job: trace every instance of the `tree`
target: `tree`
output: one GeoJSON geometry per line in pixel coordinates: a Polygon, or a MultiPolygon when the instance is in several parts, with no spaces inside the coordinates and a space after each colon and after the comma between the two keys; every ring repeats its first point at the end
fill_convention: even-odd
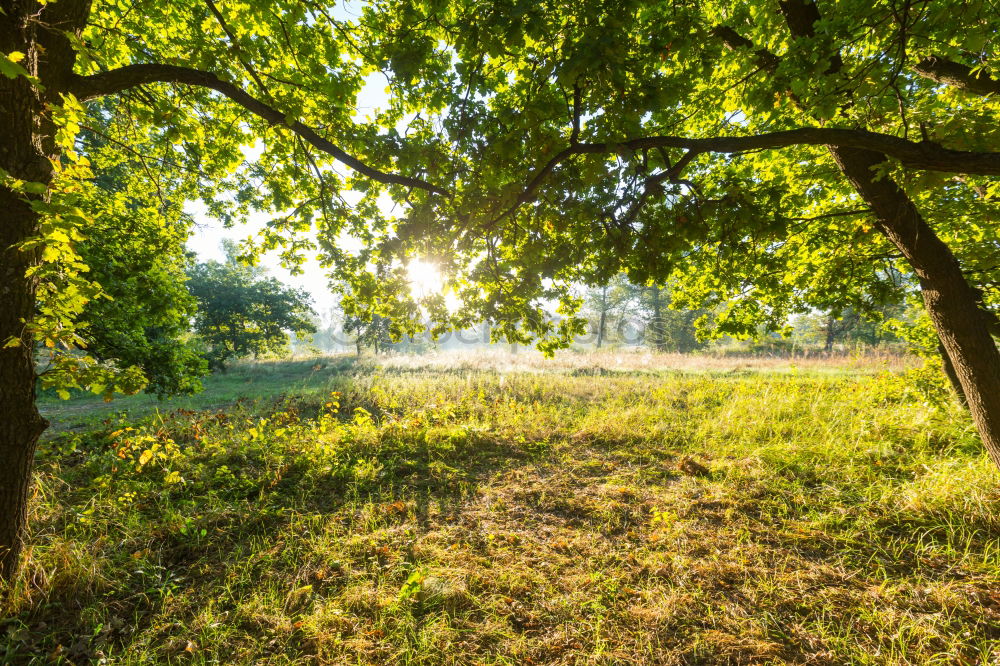
{"type": "MultiPolygon", "coordinates": [[[[185,287],[185,266],[188,261],[178,247],[165,247],[155,228],[143,229],[140,225],[114,218],[98,218],[98,224],[88,229],[88,238],[80,247],[81,256],[91,269],[88,276],[101,286],[106,296],[89,302],[80,317],[88,324],[80,332],[89,353],[99,360],[117,362],[125,367],[139,367],[146,381],[145,390],[162,396],[198,392],[201,388],[200,378],[207,373],[207,365],[191,336],[190,321],[195,313],[195,301],[185,287]],[[121,223],[121,227],[104,226],[106,222],[121,223]],[[127,229],[132,233],[122,234],[121,229],[127,229]]],[[[175,236],[172,242],[182,244],[185,236],[175,236]]]]}
{"type": "Polygon", "coordinates": [[[832,352],[836,343],[852,343],[875,346],[884,342],[896,340],[894,335],[884,329],[886,320],[891,316],[902,314],[902,307],[898,305],[887,305],[883,312],[872,315],[867,315],[850,308],[839,312],[832,310],[822,313],[815,313],[798,317],[792,321],[799,342],[814,345],[821,345],[824,351],[832,352]]]}
{"type": "MultiPolygon", "coordinates": [[[[79,329],[88,351],[96,359],[140,368],[146,382],[145,391],[162,396],[195,392],[201,389],[200,377],[208,373],[208,365],[193,340],[190,325],[197,303],[186,287],[186,270],[193,260],[184,247],[193,221],[183,213],[183,200],[169,195],[172,185],[164,174],[157,180],[146,179],[138,163],[127,169],[121,164],[100,172],[96,181],[101,195],[95,199],[95,213],[78,248],[81,259],[89,268],[88,279],[101,286],[104,295],[87,302],[79,318],[86,324],[79,329]]],[[[92,132],[85,132],[90,158],[95,162],[101,161],[104,140],[92,132]]]]}
{"type": "Polygon", "coordinates": [[[895,267],[921,289],[929,315],[956,372],[986,450],[1000,464],[1000,354],[990,333],[998,300],[996,210],[998,79],[992,72],[999,18],[987,2],[842,2],[821,8],[805,0],[681,3],[442,0],[370,3],[355,24],[336,19],[334,2],[248,1],[235,10],[210,0],[112,2],[11,0],[0,15],[0,204],[8,215],[0,230],[0,398],[7,415],[0,428],[0,578],[12,575],[21,548],[35,442],[46,425],[34,406],[33,340],[60,351],[65,381],[98,381],[80,369],[74,323],[88,298],[97,297],[75,250],[94,204],[86,150],[74,138],[95,114],[108,112],[122,162],[133,144],[154,146],[146,161],[177,175],[179,195],[201,198],[216,217],[232,221],[251,209],[273,212],[260,249],[274,248],[285,239],[288,263],[310,239],[301,233],[315,224],[326,263],[351,286],[350,315],[374,309],[409,333],[428,311],[442,327],[464,328],[485,318],[513,343],[537,339],[545,351],[568,344],[581,328],[574,285],[603,283],[622,270],[637,284],[677,283],[675,306],[721,308],[715,323],[725,332],[783,323],[794,310],[851,305],[884,286],[884,267],[895,267]],[[412,304],[404,264],[413,255],[435,262],[463,304],[451,312],[442,299],[412,304]],[[391,104],[369,122],[355,122],[353,104],[367,74],[379,69],[390,78],[391,104]],[[246,165],[243,148],[261,138],[260,160],[246,165]],[[363,194],[353,207],[338,194],[349,187],[363,194]],[[383,194],[402,206],[390,214],[378,206],[383,194]],[[555,324],[544,314],[554,299],[563,317],[555,324]],[[339,242],[346,233],[362,241],[356,252],[339,242]]]}
{"type": "Polygon", "coordinates": [[[355,343],[358,356],[360,356],[364,347],[371,347],[376,355],[385,351],[392,346],[392,339],[390,333],[390,320],[375,313],[369,318],[354,316],[349,316],[345,319],[344,332],[355,335],[355,343]]]}
{"type": "Polygon", "coordinates": [[[225,263],[212,261],[194,266],[191,271],[188,286],[198,305],[193,327],[209,347],[208,358],[212,367],[223,370],[230,359],[281,353],[287,349],[291,332],[303,334],[316,332],[308,295],[304,290],[286,287],[276,278],[266,276],[258,269],[240,264],[233,246],[229,246],[229,255],[225,263]]]}
{"type": "Polygon", "coordinates": [[[776,330],[796,311],[863,306],[866,295],[894,288],[885,277],[896,270],[921,291],[927,312],[968,399],[969,410],[989,455],[1000,465],[1000,354],[990,331],[997,331],[999,235],[996,227],[1000,166],[1000,80],[994,73],[1000,17],[987,2],[814,3],[805,0],[735,3],[503,3],[457,0],[450,2],[378,2],[365,8],[370,56],[393,65],[398,114],[433,104],[441,133],[425,144],[429,164],[449,164],[450,200],[418,200],[398,228],[397,253],[449,246],[453,274],[470,309],[517,311],[527,332],[557,333],[538,316],[543,302],[561,296],[568,311],[572,281],[600,284],[622,269],[636,284],[678,282],[677,304],[720,309],[715,321],[721,332],[750,333],[761,323],[776,330]]]}
{"type": "Polygon", "coordinates": [[[649,333],[646,342],[658,351],[665,352],[669,351],[687,353],[704,347],[706,343],[697,336],[697,321],[709,313],[703,310],[675,309],[672,305],[672,286],[662,287],[653,285],[638,292],[640,306],[647,314],[646,328],[649,333]]]}
{"type": "Polygon", "coordinates": [[[312,319],[316,332],[306,338],[297,341],[297,345],[304,345],[307,349],[311,347],[326,352],[340,351],[345,344],[342,334],[343,333],[344,319],[343,314],[337,302],[312,319]]]}
{"type": "Polygon", "coordinates": [[[424,180],[401,174],[416,171],[414,159],[398,146],[400,137],[378,132],[375,123],[354,125],[353,102],[367,69],[352,46],[355,29],[333,18],[334,2],[253,2],[231,12],[212,1],[168,3],[143,0],[126,5],[88,0],[10,0],[0,13],[0,207],[6,212],[0,234],[0,399],[5,411],[0,434],[0,580],[14,574],[22,545],[35,444],[47,424],[35,407],[36,370],[32,350],[36,339],[55,352],[47,377],[54,382],[90,386],[115,381],[115,366],[93,363],[77,352],[83,341],[75,326],[87,302],[99,297],[100,287],[88,279],[77,248],[96,208],[91,164],[77,134],[99,117],[109,129],[108,137],[122,163],[139,156],[152,181],[162,169],[178,178],[177,197],[203,199],[213,215],[225,220],[237,219],[250,208],[275,212],[269,243],[291,229],[307,226],[315,216],[331,235],[351,224],[361,226],[379,193],[377,187],[354,210],[336,196],[342,186],[368,180],[394,188],[442,191],[424,180]],[[259,137],[268,138],[260,161],[242,168],[244,147],[259,137]],[[354,176],[344,178],[327,167],[337,162],[351,168],[354,176]]]}
{"type": "Polygon", "coordinates": [[[662,287],[657,285],[643,286],[630,283],[622,274],[607,285],[589,291],[586,305],[598,318],[598,331],[597,348],[603,343],[608,317],[614,314],[620,315],[619,330],[628,324],[639,325],[644,332],[646,344],[659,351],[691,352],[706,345],[697,336],[696,321],[707,313],[702,310],[691,310],[675,309],[671,306],[672,298],[672,285],[662,287]],[[626,312],[632,321],[625,320],[626,312]]]}
{"type": "Polygon", "coordinates": [[[636,297],[633,285],[629,284],[625,276],[619,274],[607,283],[587,291],[585,306],[597,317],[596,327],[597,331],[596,348],[601,348],[607,336],[608,319],[620,314],[636,297]]]}

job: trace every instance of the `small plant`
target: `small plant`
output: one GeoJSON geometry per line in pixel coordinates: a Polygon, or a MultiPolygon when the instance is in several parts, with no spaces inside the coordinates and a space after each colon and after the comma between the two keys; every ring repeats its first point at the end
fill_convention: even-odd
{"type": "Polygon", "coordinates": [[[399,601],[403,602],[417,600],[428,574],[426,568],[415,568],[408,576],[406,580],[400,588],[398,596],[399,601]]]}

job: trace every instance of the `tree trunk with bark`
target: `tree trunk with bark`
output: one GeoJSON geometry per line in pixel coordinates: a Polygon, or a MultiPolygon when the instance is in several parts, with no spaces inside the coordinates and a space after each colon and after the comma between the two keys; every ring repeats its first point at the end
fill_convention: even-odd
{"type": "Polygon", "coordinates": [[[876,180],[874,169],[887,160],[882,154],[866,150],[830,147],[835,160],[857,191],[873,209],[879,230],[896,246],[912,267],[920,282],[924,303],[964,394],[971,415],[991,459],[1000,467],[1000,352],[990,332],[988,317],[981,311],[977,294],[967,281],[955,256],[924,219],[904,191],[888,176],[876,180]]]}
{"type": "MultiPolygon", "coordinates": [[[[4,213],[0,225],[0,413],[0,581],[12,579],[17,569],[25,533],[34,456],[38,438],[47,425],[35,407],[36,372],[33,355],[33,340],[26,324],[34,316],[36,287],[35,279],[26,277],[27,270],[38,261],[37,251],[22,252],[17,245],[39,232],[39,217],[25,195],[0,184],[0,209],[4,213]]],[[[42,101],[27,79],[0,77],[0,168],[12,177],[26,181],[49,183],[52,177],[52,166],[46,155],[43,131],[36,119],[41,117],[42,101]]],[[[37,72],[38,50],[26,38],[27,27],[17,25],[11,16],[0,17],[0,51],[27,53],[23,64],[28,70],[37,72]]]]}
{"type": "MultiPolygon", "coordinates": [[[[36,376],[32,336],[28,325],[35,314],[37,282],[26,273],[39,262],[38,250],[21,251],[18,245],[39,233],[40,215],[32,208],[32,200],[43,201],[47,195],[25,194],[0,184],[0,296],[0,431],[0,582],[11,580],[16,572],[24,543],[35,450],[39,436],[48,425],[37,410],[35,399],[36,376]]],[[[49,186],[58,154],[49,109],[60,102],[59,93],[69,88],[75,55],[67,33],[79,33],[90,10],[90,0],[64,0],[46,5],[35,0],[15,0],[4,3],[0,19],[0,51],[6,54],[16,51],[25,55],[20,64],[43,84],[37,87],[22,75],[12,79],[0,75],[0,168],[13,178],[49,186]]]]}
{"type": "Polygon", "coordinates": [[[941,358],[944,372],[947,377],[952,388],[955,392],[961,404],[967,408],[968,402],[965,396],[964,390],[949,356],[943,345],[939,343],[938,348],[938,352],[941,358]]]}
{"type": "MultiPolygon", "coordinates": [[[[0,419],[0,581],[11,579],[17,568],[25,531],[35,449],[38,438],[47,425],[35,407],[35,388],[36,380],[32,338],[24,323],[32,318],[35,305],[35,283],[24,274],[36,258],[11,246],[37,233],[38,217],[19,195],[4,187],[0,187],[0,208],[6,212],[0,228],[0,274],[0,400],[3,415],[0,419]],[[12,339],[18,343],[7,346],[12,339]]],[[[2,168],[10,171],[10,158],[15,145],[9,142],[9,127],[4,127],[0,132],[2,168]]],[[[6,109],[8,82],[0,82],[0,119],[6,109]]]]}

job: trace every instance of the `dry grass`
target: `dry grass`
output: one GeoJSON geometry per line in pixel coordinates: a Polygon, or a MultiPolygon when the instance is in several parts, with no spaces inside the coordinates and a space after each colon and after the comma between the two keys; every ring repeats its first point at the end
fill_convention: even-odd
{"type": "Polygon", "coordinates": [[[402,359],[335,368],[342,395],[244,404],[222,412],[178,412],[112,435],[123,423],[52,440],[42,454],[31,553],[8,604],[0,662],[147,663],[515,664],[988,664],[1000,658],[1000,487],[963,413],[955,405],[929,402],[893,375],[850,372],[662,374],[629,357],[629,372],[605,373],[559,361],[551,372],[515,370],[481,358],[433,369],[442,359],[402,359]],[[171,454],[136,469],[136,460],[156,442],[171,454]]]}
{"type": "Polygon", "coordinates": [[[785,373],[873,373],[885,371],[899,372],[919,365],[915,357],[896,352],[876,349],[861,353],[829,353],[814,351],[788,355],[759,355],[728,353],[704,354],[659,353],[639,348],[601,351],[562,352],[550,359],[531,349],[514,352],[504,349],[466,351],[447,351],[417,355],[400,355],[388,357],[379,362],[383,367],[413,370],[461,371],[482,370],[527,373],[563,373],[568,372],[606,374],[642,372],[656,374],[675,372],[698,373],[776,372],[785,373]]]}

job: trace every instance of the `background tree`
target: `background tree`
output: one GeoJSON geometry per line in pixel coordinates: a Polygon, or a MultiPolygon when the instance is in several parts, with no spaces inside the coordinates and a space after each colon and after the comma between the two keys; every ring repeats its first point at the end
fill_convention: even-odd
{"type": "Polygon", "coordinates": [[[302,339],[296,341],[296,344],[314,348],[326,352],[332,352],[341,351],[347,342],[345,337],[343,313],[338,303],[326,308],[311,319],[316,331],[302,339]]]}
{"type": "Polygon", "coordinates": [[[704,310],[676,309],[672,307],[671,286],[661,287],[655,285],[638,290],[638,302],[642,312],[646,314],[646,344],[658,351],[688,353],[705,347],[707,342],[698,338],[697,331],[697,321],[709,314],[704,310]]]}
{"type": "Polygon", "coordinates": [[[208,358],[212,367],[224,370],[228,360],[255,356],[280,354],[287,351],[291,333],[303,334],[316,332],[308,295],[305,291],[288,287],[275,278],[266,276],[261,270],[241,264],[236,256],[235,246],[229,244],[227,260],[223,263],[212,261],[195,265],[190,272],[188,287],[198,304],[194,325],[196,331],[209,347],[208,358]]]}
{"type": "Polygon", "coordinates": [[[601,348],[608,337],[609,321],[613,327],[613,322],[621,317],[628,306],[635,298],[635,291],[624,275],[619,274],[606,284],[596,287],[589,288],[586,293],[584,306],[595,320],[594,325],[597,336],[595,344],[596,348],[601,348]]]}
{"type": "Polygon", "coordinates": [[[391,321],[387,318],[374,313],[370,318],[355,316],[347,316],[344,323],[344,332],[355,336],[355,343],[358,356],[360,356],[363,348],[371,348],[376,355],[389,349],[393,344],[390,329],[391,321]]]}
{"type": "Polygon", "coordinates": [[[896,319],[903,315],[903,305],[886,305],[880,312],[873,314],[866,314],[850,308],[840,312],[830,310],[825,313],[813,313],[796,317],[791,321],[795,331],[794,336],[798,344],[820,347],[827,352],[832,352],[837,344],[875,346],[890,342],[898,342],[899,338],[887,326],[887,322],[891,319],[897,320],[899,324],[905,323],[896,319]]]}
{"type": "MultiPolygon", "coordinates": [[[[201,390],[200,378],[208,373],[208,366],[193,338],[190,328],[196,309],[196,301],[186,287],[186,271],[193,262],[185,247],[193,222],[183,211],[183,198],[172,195],[175,187],[169,172],[161,172],[158,179],[149,179],[141,168],[141,160],[133,156],[129,164],[117,163],[111,168],[100,171],[94,181],[101,191],[95,199],[95,215],[78,247],[81,259],[89,268],[88,279],[101,287],[103,295],[87,303],[79,317],[86,325],[79,331],[88,352],[97,359],[140,368],[146,381],[146,391],[163,396],[201,390]]],[[[91,160],[97,163],[102,161],[106,140],[95,130],[83,133],[91,160]]]]}
{"type": "Polygon", "coordinates": [[[703,310],[680,310],[671,308],[671,286],[642,286],[630,283],[624,275],[618,275],[609,285],[590,289],[587,294],[585,306],[597,320],[598,337],[596,346],[600,347],[606,337],[601,328],[606,329],[610,320],[617,320],[616,329],[620,332],[630,325],[642,331],[642,343],[658,351],[690,352],[704,347],[708,343],[698,339],[696,321],[707,313],[703,310]]]}

